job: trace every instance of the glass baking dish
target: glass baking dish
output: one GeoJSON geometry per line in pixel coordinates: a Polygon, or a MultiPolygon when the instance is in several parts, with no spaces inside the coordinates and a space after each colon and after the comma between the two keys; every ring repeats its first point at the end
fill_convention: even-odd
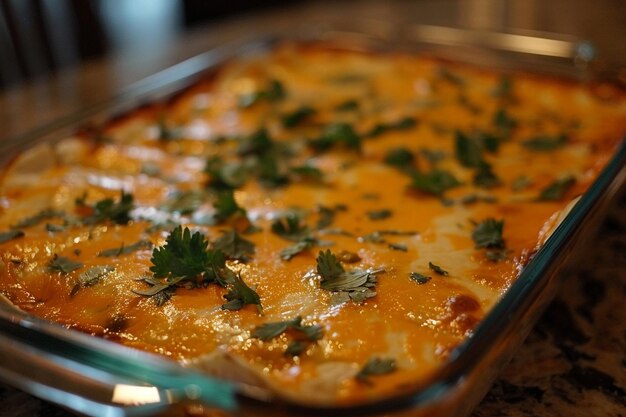
{"type": "MultiPolygon", "coordinates": [[[[560,271],[567,263],[581,238],[591,233],[626,177],[626,146],[623,142],[589,190],[571,207],[568,214],[510,288],[480,323],[472,336],[456,348],[434,376],[409,392],[375,402],[342,407],[318,407],[293,404],[262,388],[215,379],[154,355],[138,351],[45,322],[0,303],[0,378],[16,387],[80,413],[95,416],[150,415],[179,412],[208,413],[217,410],[236,415],[362,415],[461,416],[469,414],[529,332],[536,320],[555,294],[560,271]]],[[[532,69],[541,64],[541,72],[587,80],[594,79],[592,44],[554,35],[519,35],[420,25],[403,22],[334,18],[326,17],[320,20],[311,19],[305,25],[292,23],[260,33],[241,37],[167,69],[136,84],[109,100],[1,145],[1,163],[7,163],[16,154],[39,143],[59,140],[82,128],[99,124],[148,102],[164,100],[181,91],[230,58],[262,50],[281,40],[330,40],[341,46],[363,49],[417,50],[470,63],[499,68],[532,69]]]]}

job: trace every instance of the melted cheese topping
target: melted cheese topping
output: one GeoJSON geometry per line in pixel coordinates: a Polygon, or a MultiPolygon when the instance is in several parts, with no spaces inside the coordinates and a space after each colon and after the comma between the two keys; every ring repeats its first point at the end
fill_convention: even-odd
{"type": "Polygon", "coordinates": [[[74,201],[85,194],[88,205],[109,197],[117,202],[121,189],[134,195],[135,208],[127,225],[106,221],[88,224],[52,216],[22,229],[25,235],[0,244],[0,291],[16,306],[38,316],[221,375],[274,388],[279,393],[304,401],[339,403],[378,398],[415,384],[433,374],[451,349],[461,342],[520,274],[527,261],[554,228],[554,222],[571,200],[586,190],[610,156],[626,128],[626,97],[611,87],[581,85],[524,74],[500,74],[418,56],[348,52],[321,47],[285,45],[265,56],[233,62],[167,103],[140,109],[104,126],[99,135],[85,134],[27,152],[7,169],[2,181],[0,231],[48,208],[75,219],[85,215],[74,201]],[[163,306],[133,292],[148,288],[140,278],[150,274],[152,249],[145,246],[134,252],[111,257],[96,256],[103,250],[130,245],[144,238],[161,247],[172,228],[150,227],[165,221],[187,225],[213,241],[234,224],[207,225],[202,220],[214,212],[215,195],[206,189],[211,176],[204,172],[207,157],[216,155],[230,163],[253,163],[255,156],[240,156],[240,143],[263,126],[274,142],[289,149],[276,160],[280,170],[306,163],[323,171],[321,183],[292,175],[290,184],[272,188],[252,178],[236,189],[235,199],[261,231],[244,235],[257,247],[249,262],[229,261],[229,265],[261,297],[263,315],[251,304],[237,311],[223,310],[225,289],[214,284],[201,288],[179,288],[163,306]],[[304,251],[286,262],[278,253],[292,243],[271,232],[272,221],[295,208],[312,229],[321,216],[320,207],[337,208],[332,225],[313,233],[334,253],[349,252],[356,262],[344,268],[385,268],[377,276],[376,295],[361,302],[333,303],[332,293],[321,288],[315,264],[319,246],[304,251]],[[437,196],[411,188],[411,175],[383,162],[388,152],[403,146],[416,157],[412,170],[424,173],[436,168],[453,174],[461,184],[437,196]],[[325,335],[294,358],[283,353],[295,335],[287,332],[266,342],[250,337],[257,325],[296,318],[322,326],[325,335]],[[489,189],[475,184],[476,169],[459,164],[457,131],[481,141],[482,156],[499,180],[489,189]],[[477,249],[471,236],[476,224],[488,218],[504,220],[505,260],[487,260],[485,249],[477,249]],[[361,152],[340,145],[318,153],[307,144],[335,123],[346,123],[361,137],[361,152]],[[397,370],[362,382],[354,377],[366,363],[375,358],[394,358],[397,370]],[[172,213],[163,205],[174,193],[196,191],[197,203],[188,213],[172,213]],[[543,189],[564,176],[576,180],[556,201],[536,201],[543,189]],[[115,269],[90,286],[71,291],[87,269],[101,264],[115,269]],[[47,267],[55,255],[81,262],[82,266],[66,274],[47,267]],[[304,106],[315,110],[294,126],[284,126],[281,118],[304,106]],[[531,150],[528,140],[554,144],[551,150],[531,150]],[[432,278],[421,286],[409,277],[413,271],[432,278]],[[285,94],[266,94],[273,81],[279,81],[285,94]],[[429,261],[444,268],[449,276],[440,276],[429,269],[429,261]],[[387,218],[372,219],[371,211],[390,210],[387,218]],[[383,234],[372,240],[371,233],[390,230],[415,233],[383,234]],[[514,124],[494,120],[502,109],[514,124]],[[393,127],[369,135],[380,123],[393,127]],[[498,147],[489,151],[489,140],[496,140],[498,147]],[[398,123],[408,118],[415,123],[398,123]]]}

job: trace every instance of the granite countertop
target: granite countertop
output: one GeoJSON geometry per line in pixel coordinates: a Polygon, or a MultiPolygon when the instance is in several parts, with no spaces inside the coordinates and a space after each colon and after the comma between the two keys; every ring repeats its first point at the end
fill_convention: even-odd
{"type": "MultiPolygon", "coordinates": [[[[581,243],[585,246],[578,266],[565,274],[558,294],[521,348],[474,412],[471,417],[541,417],[545,416],[588,417],[626,417],[626,309],[624,305],[626,298],[626,192],[623,197],[615,203],[598,234],[587,242],[581,243]]],[[[0,417],[68,417],[72,415],[60,408],[0,383],[0,417]]]]}

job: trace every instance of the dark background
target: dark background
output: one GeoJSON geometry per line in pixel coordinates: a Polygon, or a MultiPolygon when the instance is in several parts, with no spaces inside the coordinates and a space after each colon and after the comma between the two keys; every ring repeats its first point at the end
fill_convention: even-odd
{"type": "Polygon", "coordinates": [[[249,13],[296,2],[284,0],[231,0],[227,1],[191,0],[0,0],[0,90],[17,85],[27,80],[45,75],[84,61],[131,48],[140,43],[147,48],[158,47],[158,43],[170,41],[179,33],[241,13],[249,13]]]}

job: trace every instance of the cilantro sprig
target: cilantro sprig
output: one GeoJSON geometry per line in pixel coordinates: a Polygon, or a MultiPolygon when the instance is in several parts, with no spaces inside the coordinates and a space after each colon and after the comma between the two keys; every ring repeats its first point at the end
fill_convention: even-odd
{"type": "Polygon", "coordinates": [[[291,331],[297,334],[294,341],[289,344],[284,354],[295,356],[301,353],[311,344],[321,339],[324,334],[324,330],[322,326],[318,325],[306,325],[302,324],[302,317],[298,316],[291,320],[266,323],[255,328],[250,337],[264,341],[268,341],[277,337],[286,332],[291,331]]]}
{"type": "Polygon", "coordinates": [[[321,277],[320,284],[320,288],[333,292],[332,300],[333,304],[340,304],[351,300],[355,302],[361,302],[376,295],[375,286],[377,282],[377,278],[376,274],[384,272],[384,269],[365,269],[356,268],[346,271],[336,257],[329,249],[325,251],[320,251],[317,258],[317,274],[321,277]]]}
{"type": "Polygon", "coordinates": [[[393,372],[397,370],[396,360],[392,358],[386,358],[374,357],[367,362],[356,375],[356,379],[361,382],[369,385],[371,382],[370,378],[373,376],[378,376],[388,374],[393,372]]]}
{"type": "Polygon", "coordinates": [[[476,249],[486,249],[486,255],[488,259],[495,262],[501,260],[506,259],[507,250],[503,234],[504,220],[496,220],[493,218],[488,218],[476,225],[472,233],[472,239],[474,240],[476,249]]]}
{"type": "Polygon", "coordinates": [[[134,199],[133,195],[122,190],[118,202],[111,198],[106,198],[98,201],[92,206],[85,203],[86,195],[80,198],[76,199],[75,203],[78,209],[87,211],[87,215],[83,219],[84,224],[96,224],[108,220],[121,225],[126,224],[131,220],[130,213],[134,208],[134,199]]]}
{"type": "Polygon", "coordinates": [[[192,233],[187,227],[177,226],[167,237],[165,245],[154,249],[152,254],[150,270],[154,275],[141,279],[151,287],[144,290],[134,290],[135,294],[151,297],[157,296],[157,304],[161,304],[169,299],[178,287],[194,288],[206,286],[212,283],[229,288],[229,292],[224,296],[227,300],[222,309],[237,310],[248,304],[256,305],[258,311],[262,314],[262,308],[259,296],[255,291],[246,285],[241,276],[230,269],[226,264],[227,255],[220,249],[209,249],[209,243],[201,232],[192,233]]]}

